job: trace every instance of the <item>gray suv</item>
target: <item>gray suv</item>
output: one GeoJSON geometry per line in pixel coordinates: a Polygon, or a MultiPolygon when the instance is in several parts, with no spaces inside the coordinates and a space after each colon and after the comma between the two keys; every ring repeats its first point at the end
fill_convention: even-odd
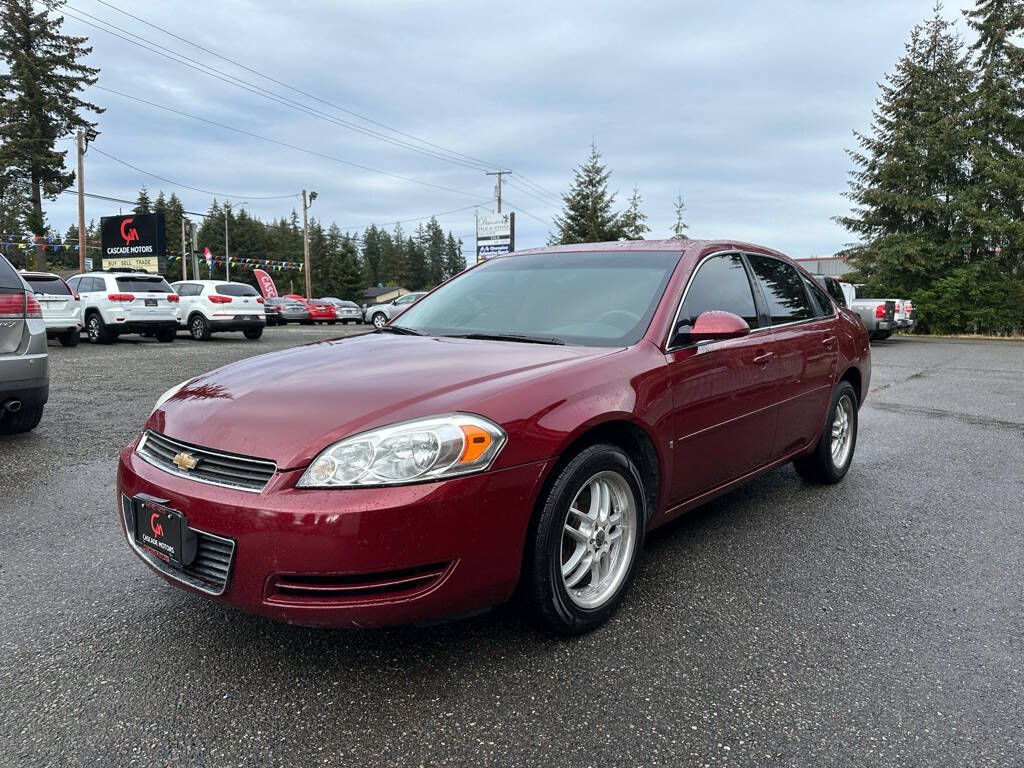
{"type": "Polygon", "coordinates": [[[40,305],[29,285],[21,278],[4,256],[0,255],[0,434],[9,434],[29,431],[39,424],[49,392],[47,335],[40,305]]]}
{"type": "Polygon", "coordinates": [[[424,295],[426,291],[407,293],[388,303],[370,306],[365,311],[366,322],[373,324],[376,328],[380,328],[403,312],[424,295]]]}

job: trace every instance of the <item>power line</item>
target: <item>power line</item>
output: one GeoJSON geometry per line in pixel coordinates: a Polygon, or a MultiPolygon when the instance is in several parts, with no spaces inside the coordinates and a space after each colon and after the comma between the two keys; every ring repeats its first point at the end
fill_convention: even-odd
{"type": "Polygon", "coordinates": [[[479,193],[456,189],[389,172],[343,159],[304,147],[264,136],[248,131],[195,115],[100,85],[93,85],[91,87],[129,99],[174,114],[202,122],[234,132],[324,159],[407,182],[466,196],[478,197],[479,193]]]}
{"type": "Polygon", "coordinates": [[[506,198],[504,202],[516,210],[532,218],[545,225],[550,226],[553,222],[541,218],[513,203],[506,198]]]}
{"type": "MultiPolygon", "coordinates": [[[[343,120],[220,70],[147,39],[138,36],[127,30],[67,4],[58,11],[82,23],[176,63],[281,105],[370,137],[437,159],[479,171],[483,166],[475,162],[467,162],[418,147],[403,141],[389,137],[359,125],[343,120]],[[118,33],[68,12],[67,7],[125,35],[118,33]]],[[[44,0],[36,0],[44,4],[44,0]]]]}
{"type": "Polygon", "coordinates": [[[104,151],[92,143],[89,148],[114,161],[145,175],[158,179],[172,185],[198,192],[212,195],[215,197],[240,199],[244,198],[256,200],[275,200],[299,197],[298,193],[272,196],[242,195],[235,195],[198,188],[175,181],[142,169],[104,151]]]}
{"type": "MultiPolygon", "coordinates": [[[[389,224],[402,224],[416,222],[444,216],[461,212],[479,207],[491,201],[489,199],[481,202],[460,208],[419,217],[385,222],[389,224]]],[[[362,226],[351,226],[341,227],[342,231],[353,230],[363,230],[377,223],[372,222],[362,226]]]]}
{"type": "Polygon", "coordinates": [[[527,188],[516,184],[511,181],[507,181],[506,184],[519,191],[529,196],[547,206],[552,206],[556,205],[549,200],[541,197],[538,195],[533,193],[527,188]]]}
{"type": "Polygon", "coordinates": [[[239,62],[196,43],[126,11],[104,0],[95,0],[97,2],[206,53],[274,83],[340,111],[397,134],[458,157],[471,161],[483,167],[496,167],[498,164],[458,152],[408,133],[402,131],[384,123],[353,111],[247,66],[239,62]]]}

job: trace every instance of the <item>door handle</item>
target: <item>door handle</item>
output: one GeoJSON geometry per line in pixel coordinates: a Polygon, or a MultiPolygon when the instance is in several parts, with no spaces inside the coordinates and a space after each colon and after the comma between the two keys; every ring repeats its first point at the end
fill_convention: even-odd
{"type": "Polygon", "coordinates": [[[838,338],[834,336],[829,336],[823,339],[823,344],[826,350],[831,350],[838,338]]]}
{"type": "Polygon", "coordinates": [[[762,366],[766,366],[774,357],[774,353],[768,352],[757,356],[753,358],[753,362],[758,365],[762,366]]]}

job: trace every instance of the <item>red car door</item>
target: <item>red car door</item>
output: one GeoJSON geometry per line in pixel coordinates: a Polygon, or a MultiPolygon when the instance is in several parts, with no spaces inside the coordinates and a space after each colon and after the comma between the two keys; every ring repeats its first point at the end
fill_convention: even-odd
{"type": "Polygon", "coordinates": [[[771,332],[761,327],[746,267],[740,254],[715,254],[700,263],[685,292],[675,325],[692,325],[701,311],[725,310],[745,318],[753,333],[736,339],[669,346],[667,358],[673,395],[671,425],[673,437],[673,467],[669,502],[675,504],[692,499],[759,468],[768,461],[775,438],[776,416],[770,358],[771,332]]]}
{"type": "Polygon", "coordinates": [[[780,458],[808,445],[818,437],[830,402],[837,364],[838,348],[835,306],[821,290],[790,264],[780,259],[764,255],[748,254],[748,259],[772,320],[771,366],[777,388],[778,421],[772,459],[780,458]]]}

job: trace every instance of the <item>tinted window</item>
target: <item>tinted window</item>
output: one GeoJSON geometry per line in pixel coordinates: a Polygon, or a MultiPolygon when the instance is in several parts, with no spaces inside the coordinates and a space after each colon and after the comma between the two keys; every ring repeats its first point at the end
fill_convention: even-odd
{"type": "Polygon", "coordinates": [[[777,325],[812,318],[815,313],[810,303],[800,274],[793,267],[778,259],[753,255],[749,259],[767,304],[772,324],[777,325]]]}
{"type": "Polygon", "coordinates": [[[163,278],[155,277],[154,278],[133,276],[131,277],[117,277],[116,281],[119,291],[144,293],[147,292],[173,293],[170,287],[163,278]]]}
{"type": "MultiPolygon", "coordinates": [[[[810,294],[817,316],[832,316],[835,312],[833,305],[826,293],[816,281],[801,276],[810,294]]],[[[836,281],[829,280],[825,284],[830,284],[836,281]]]]}
{"type": "Polygon", "coordinates": [[[70,295],[71,292],[62,280],[56,277],[27,277],[25,278],[35,293],[39,294],[58,295],[70,295]]]}
{"type": "Polygon", "coordinates": [[[816,283],[826,291],[839,305],[845,307],[846,303],[845,296],[839,281],[832,278],[820,276],[815,276],[816,283]]]}
{"type": "Polygon", "coordinates": [[[396,300],[395,303],[400,305],[414,302],[418,297],[419,299],[419,294],[416,295],[408,294],[401,297],[396,300]]]}
{"type": "Polygon", "coordinates": [[[739,254],[713,256],[702,263],[687,289],[686,296],[679,315],[679,323],[692,326],[701,313],[710,310],[724,310],[742,317],[752,329],[758,326],[757,311],[747,273],[739,254]]]}
{"type": "Polygon", "coordinates": [[[246,284],[234,283],[227,283],[223,284],[218,284],[215,289],[216,293],[221,295],[242,297],[243,296],[257,296],[259,295],[253,287],[246,284]]]}
{"type": "Polygon", "coordinates": [[[465,272],[410,306],[400,317],[399,324],[430,335],[453,336],[476,334],[520,335],[538,339],[557,338],[570,345],[621,346],[636,343],[645,332],[680,256],[679,252],[576,252],[572,253],[538,253],[491,260],[465,272]]]}
{"type": "Polygon", "coordinates": [[[203,286],[199,284],[181,284],[178,289],[179,295],[188,297],[189,296],[197,296],[201,294],[203,289],[203,286]]]}
{"type": "Polygon", "coordinates": [[[96,292],[105,290],[105,282],[103,278],[95,277],[82,278],[80,292],[96,292]]]}
{"type": "Polygon", "coordinates": [[[79,276],[74,276],[68,280],[68,284],[73,291],[79,291],[78,285],[82,278],[78,277],[79,276]]]}
{"type": "Polygon", "coordinates": [[[23,285],[17,273],[13,267],[3,256],[0,256],[0,287],[5,288],[10,288],[23,289],[23,285]]]}

